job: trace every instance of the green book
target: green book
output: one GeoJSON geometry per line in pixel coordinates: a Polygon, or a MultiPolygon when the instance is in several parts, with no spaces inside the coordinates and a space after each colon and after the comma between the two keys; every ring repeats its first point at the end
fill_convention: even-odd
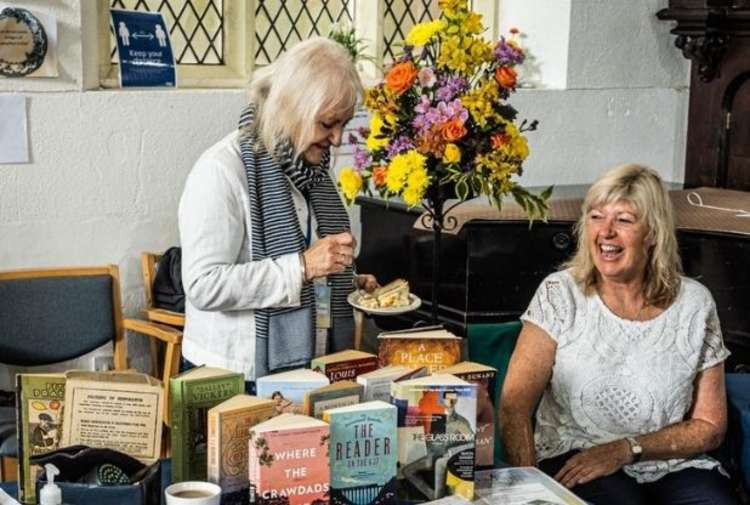
{"type": "Polygon", "coordinates": [[[172,482],[194,480],[205,481],[207,477],[208,433],[208,410],[236,395],[244,393],[244,375],[219,368],[197,367],[170,379],[171,411],[171,420],[172,482]]]}
{"type": "Polygon", "coordinates": [[[24,503],[36,503],[35,486],[38,474],[43,471],[40,467],[30,465],[29,461],[32,456],[42,455],[58,449],[62,438],[63,408],[65,393],[65,374],[50,373],[48,374],[20,374],[16,375],[18,452],[18,466],[19,470],[18,487],[19,500],[24,503]]]}

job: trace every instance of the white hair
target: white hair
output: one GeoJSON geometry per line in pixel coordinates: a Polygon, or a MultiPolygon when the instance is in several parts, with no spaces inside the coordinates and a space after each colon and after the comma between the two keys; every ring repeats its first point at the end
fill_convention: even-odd
{"type": "Polygon", "coordinates": [[[301,155],[313,141],[316,123],[324,114],[345,112],[353,110],[362,94],[362,85],[353,60],[345,48],[336,42],[324,37],[315,36],[297,44],[272,63],[255,71],[249,86],[249,98],[256,108],[256,120],[252,126],[254,132],[269,152],[273,152],[278,143],[287,139],[292,142],[297,156],[301,155]]]}

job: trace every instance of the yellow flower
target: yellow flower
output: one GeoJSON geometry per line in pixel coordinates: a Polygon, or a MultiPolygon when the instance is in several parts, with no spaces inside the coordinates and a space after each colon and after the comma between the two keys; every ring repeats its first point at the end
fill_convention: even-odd
{"type": "Polygon", "coordinates": [[[482,22],[482,17],[480,14],[473,12],[469,12],[462,24],[462,28],[465,33],[472,34],[477,34],[481,33],[484,29],[482,22]]]}
{"type": "Polygon", "coordinates": [[[362,187],[362,179],[361,175],[350,167],[344,167],[341,171],[339,177],[339,184],[348,203],[352,203],[361,189],[362,187]]]}
{"type": "Polygon", "coordinates": [[[413,46],[424,46],[440,31],[445,27],[445,22],[439,19],[429,22],[419,23],[412,28],[405,40],[406,43],[413,46]]]}
{"type": "Polygon", "coordinates": [[[527,140],[523,135],[519,135],[512,139],[510,151],[511,155],[521,160],[525,160],[529,154],[529,149],[527,140]]]}
{"type": "Polygon", "coordinates": [[[388,137],[377,138],[382,135],[382,129],[385,123],[380,115],[376,113],[373,113],[370,123],[370,132],[365,142],[368,150],[373,151],[387,146],[389,142],[388,137]]]}
{"type": "Polygon", "coordinates": [[[395,194],[400,192],[403,188],[413,171],[425,171],[425,165],[426,157],[413,149],[397,155],[391,160],[386,177],[386,187],[390,192],[395,194]]]}
{"type": "Polygon", "coordinates": [[[467,109],[474,120],[479,126],[484,127],[489,121],[501,119],[495,111],[494,104],[500,101],[499,91],[497,85],[492,81],[488,81],[465,95],[461,99],[462,105],[467,109]]]}
{"type": "Polygon", "coordinates": [[[442,161],[447,164],[457,163],[461,161],[461,152],[458,146],[452,143],[447,143],[445,149],[442,161]]]}
{"type": "Polygon", "coordinates": [[[415,188],[408,188],[403,192],[402,196],[405,202],[411,207],[415,206],[415,205],[419,204],[422,198],[423,194],[419,189],[415,188]]]}

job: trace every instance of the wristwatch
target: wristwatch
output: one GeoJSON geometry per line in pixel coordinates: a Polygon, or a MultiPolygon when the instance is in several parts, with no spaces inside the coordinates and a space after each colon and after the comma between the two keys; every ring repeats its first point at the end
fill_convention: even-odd
{"type": "Polygon", "coordinates": [[[634,437],[627,437],[625,438],[629,445],[632,456],[633,454],[633,459],[632,463],[636,463],[640,461],[642,456],[643,450],[642,446],[638,442],[634,437]]]}

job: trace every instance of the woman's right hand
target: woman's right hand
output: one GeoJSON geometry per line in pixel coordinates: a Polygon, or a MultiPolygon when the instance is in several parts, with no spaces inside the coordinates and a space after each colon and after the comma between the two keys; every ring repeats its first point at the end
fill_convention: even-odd
{"type": "Polygon", "coordinates": [[[324,277],[332,273],[338,273],[344,271],[346,267],[352,265],[355,241],[351,233],[347,232],[327,236],[317,241],[308,249],[304,252],[303,256],[305,264],[305,280],[309,281],[320,277],[324,277]]]}

